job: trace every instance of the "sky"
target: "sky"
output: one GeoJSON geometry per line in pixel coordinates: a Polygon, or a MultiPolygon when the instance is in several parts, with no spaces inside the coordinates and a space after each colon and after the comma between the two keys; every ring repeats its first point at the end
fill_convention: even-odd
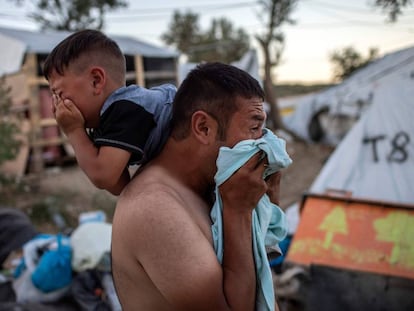
{"type": "MultiPolygon", "coordinates": [[[[328,83],[332,81],[333,67],[329,57],[333,52],[351,46],[366,58],[371,47],[378,48],[380,56],[414,45],[414,6],[405,9],[396,23],[387,23],[387,15],[379,9],[372,6],[373,0],[350,0],[346,1],[328,0],[299,0],[291,16],[296,24],[283,26],[282,30],[285,35],[286,40],[281,63],[274,72],[276,83],[328,83]]],[[[189,11],[199,14],[200,25],[203,30],[207,29],[213,18],[227,17],[236,28],[243,28],[251,37],[252,47],[257,48],[261,63],[261,52],[254,38],[254,34],[260,34],[264,29],[259,18],[260,7],[255,0],[177,0],[173,1],[159,0],[144,1],[140,0],[128,0],[129,6],[125,9],[119,9],[106,15],[104,31],[109,35],[127,35],[160,46],[164,46],[159,36],[168,30],[174,10],[178,10],[183,13],[189,11]]],[[[38,26],[27,18],[27,14],[34,10],[33,1],[25,0],[25,5],[18,7],[13,0],[0,0],[0,26],[31,30],[37,30],[38,26]]]]}

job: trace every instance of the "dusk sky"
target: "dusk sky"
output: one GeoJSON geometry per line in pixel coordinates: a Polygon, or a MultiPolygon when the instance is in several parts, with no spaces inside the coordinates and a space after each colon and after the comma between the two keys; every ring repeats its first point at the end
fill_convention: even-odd
{"type": "MultiPolygon", "coordinates": [[[[296,25],[287,25],[282,28],[286,38],[286,43],[281,64],[275,71],[277,82],[302,82],[306,83],[321,82],[329,82],[332,77],[332,66],[329,60],[329,55],[334,51],[350,46],[354,47],[361,55],[366,56],[370,47],[378,48],[380,56],[407,47],[414,46],[414,7],[412,6],[404,10],[402,15],[396,23],[388,23],[386,15],[379,8],[375,8],[370,4],[375,0],[350,0],[343,2],[332,0],[300,0],[291,17],[296,21],[296,25]]],[[[218,0],[203,0],[199,1],[187,0],[164,1],[160,0],[144,1],[129,0],[129,8],[107,14],[105,30],[106,34],[127,35],[158,45],[163,46],[160,35],[167,30],[174,10],[189,11],[199,14],[201,27],[205,30],[210,24],[212,18],[225,17],[231,20],[235,27],[245,29],[251,37],[253,47],[259,47],[253,38],[254,34],[260,33],[263,29],[257,14],[260,8],[256,1],[218,0]]],[[[25,16],[34,8],[30,1],[26,1],[26,5],[18,7],[13,0],[0,0],[0,26],[32,30],[37,30],[38,26],[25,16]]]]}

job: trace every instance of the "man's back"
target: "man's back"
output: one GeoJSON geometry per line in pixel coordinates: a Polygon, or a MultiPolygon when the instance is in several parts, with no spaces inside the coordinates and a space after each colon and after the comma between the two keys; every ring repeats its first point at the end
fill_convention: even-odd
{"type": "Polygon", "coordinates": [[[177,295],[179,288],[187,287],[193,291],[198,282],[205,283],[202,273],[211,278],[214,270],[214,278],[221,279],[221,269],[215,259],[215,254],[211,246],[212,242],[209,213],[209,207],[190,189],[177,181],[165,168],[156,164],[152,164],[133,179],[121,197],[116,210],[116,218],[114,216],[112,244],[113,272],[118,294],[123,303],[123,307],[128,310],[174,310],[168,300],[183,300],[183,306],[187,297],[177,295]],[[167,267],[184,267],[183,272],[167,267]],[[154,286],[154,281],[161,281],[154,286]]]}

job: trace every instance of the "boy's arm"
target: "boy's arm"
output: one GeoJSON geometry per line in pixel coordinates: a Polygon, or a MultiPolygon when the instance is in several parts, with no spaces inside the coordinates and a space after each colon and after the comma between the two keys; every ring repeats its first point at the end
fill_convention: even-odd
{"type": "Polygon", "coordinates": [[[119,194],[130,179],[129,173],[127,169],[127,164],[131,154],[128,151],[113,147],[103,147],[97,148],[90,139],[87,133],[84,125],[85,121],[81,113],[73,103],[69,99],[58,100],[54,108],[57,122],[60,127],[67,137],[75,152],[78,164],[95,186],[101,189],[105,189],[115,195],[119,194]]]}

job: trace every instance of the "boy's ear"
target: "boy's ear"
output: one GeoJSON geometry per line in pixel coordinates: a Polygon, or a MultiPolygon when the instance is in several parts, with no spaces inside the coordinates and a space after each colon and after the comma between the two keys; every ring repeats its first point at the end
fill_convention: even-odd
{"type": "Polygon", "coordinates": [[[102,91],[105,85],[106,79],[106,72],[100,67],[93,67],[90,69],[90,73],[92,86],[94,90],[94,95],[99,95],[102,91]]]}
{"type": "Polygon", "coordinates": [[[192,115],[191,124],[191,129],[195,137],[203,144],[208,144],[212,141],[216,141],[217,126],[217,122],[207,113],[203,111],[197,111],[192,115]]]}

